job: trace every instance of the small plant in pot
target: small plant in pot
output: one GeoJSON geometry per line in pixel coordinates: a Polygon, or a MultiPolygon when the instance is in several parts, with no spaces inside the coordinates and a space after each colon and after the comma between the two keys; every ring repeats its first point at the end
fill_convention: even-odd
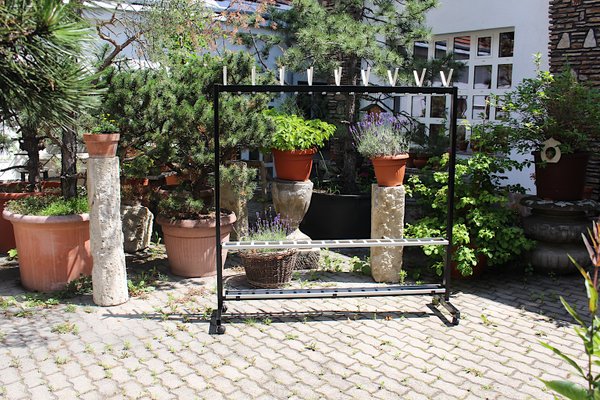
{"type": "Polygon", "coordinates": [[[398,186],[403,184],[409,146],[411,123],[407,120],[389,113],[372,113],[366,115],[363,120],[354,125],[350,129],[353,134],[357,151],[364,157],[371,159],[375,170],[375,175],[379,186],[398,186]]]}
{"type": "MultiPolygon", "coordinates": [[[[179,189],[175,191],[164,192],[158,207],[159,215],[157,222],[162,229],[171,271],[176,275],[186,277],[205,277],[214,275],[216,271],[216,259],[215,230],[217,219],[213,209],[203,200],[192,197],[189,191],[179,189]]],[[[221,241],[227,241],[232,230],[236,217],[234,213],[223,210],[219,219],[221,227],[221,241]]],[[[228,252],[223,249],[222,259],[224,263],[228,252]]]]}
{"type": "Polygon", "coordinates": [[[103,114],[95,125],[91,129],[91,133],[83,133],[83,139],[85,143],[90,157],[101,158],[115,157],[120,136],[116,122],[116,120],[110,118],[110,114],[103,114]]]}
{"type": "MultiPolygon", "coordinates": [[[[536,172],[537,196],[553,200],[577,200],[582,198],[590,144],[593,139],[600,137],[600,91],[580,83],[569,69],[555,75],[538,69],[536,77],[523,80],[513,92],[499,98],[502,111],[511,114],[503,123],[508,129],[508,140],[520,153],[527,154],[533,150],[536,172]]],[[[536,61],[539,68],[539,55],[536,61]]]]}
{"type": "MultiPolygon", "coordinates": [[[[291,281],[293,271],[295,266],[297,253],[297,249],[254,249],[250,250],[244,250],[239,253],[246,275],[248,281],[252,286],[262,288],[277,288],[283,286],[291,281]]],[[[292,231],[289,223],[278,214],[274,216],[270,212],[262,216],[257,212],[257,220],[254,226],[251,227],[247,236],[242,239],[245,241],[252,241],[256,242],[265,241],[277,241],[286,240],[286,238],[292,231]]]]}
{"type": "Polygon", "coordinates": [[[313,155],[317,152],[317,148],[322,146],[336,131],[336,126],[318,119],[308,120],[298,115],[281,113],[274,110],[269,110],[264,113],[273,125],[273,130],[271,145],[277,176],[281,179],[295,181],[304,181],[308,180],[311,172],[313,155]]]}

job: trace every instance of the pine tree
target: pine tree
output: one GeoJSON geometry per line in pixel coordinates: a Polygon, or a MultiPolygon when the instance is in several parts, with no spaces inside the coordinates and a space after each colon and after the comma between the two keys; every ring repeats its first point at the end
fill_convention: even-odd
{"type": "MultiPolygon", "coordinates": [[[[212,186],[212,173],[214,173],[213,100],[212,86],[216,83],[222,83],[222,65],[228,66],[229,84],[248,83],[254,61],[250,55],[243,53],[228,53],[222,56],[190,56],[187,61],[174,63],[155,69],[119,71],[113,70],[107,78],[108,89],[104,103],[104,111],[118,122],[121,134],[121,147],[132,153],[148,157],[154,164],[167,166],[185,180],[182,186],[189,190],[195,199],[202,199],[202,191],[212,186]]],[[[263,95],[242,96],[222,94],[220,98],[220,155],[223,161],[234,158],[240,149],[264,147],[268,145],[268,127],[262,112],[268,106],[268,98],[263,95]]]]}
{"type": "MultiPolygon", "coordinates": [[[[82,56],[82,44],[92,38],[89,28],[72,11],[71,7],[60,0],[0,0],[0,17],[4,23],[0,27],[0,115],[0,121],[16,129],[20,136],[21,148],[28,153],[28,168],[30,186],[35,186],[39,181],[39,166],[38,145],[47,132],[51,135],[61,128],[65,129],[73,121],[76,114],[81,108],[94,102],[90,75],[77,60],[82,56]]],[[[65,147],[64,135],[60,138],[56,137],[56,141],[65,147]]]]}
{"type": "MultiPolygon", "coordinates": [[[[262,59],[271,47],[277,44],[287,47],[279,62],[289,68],[301,73],[311,66],[315,67],[315,75],[332,76],[334,68],[342,66],[346,84],[360,84],[360,69],[371,65],[375,73],[387,80],[386,71],[398,68],[404,72],[410,71],[412,45],[414,41],[428,36],[428,31],[424,25],[425,12],[436,5],[436,0],[380,0],[375,2],[362,0],[293,0],[289,11],[272,13],[272,26],[277,27],[282,35],[279,41],[276,36],[241,34],[240,38],[246,45],[264,49],[255,55],[262,59]]],[[[356,155],[349,132],[345,130],[343,137],[344,164],[343,168],[344,186],[347,191],[355,190],[356,155]]],[[[357,97],[348,95],[345,104],[345,113],[346,125],[357,120],[357,97]]]]}

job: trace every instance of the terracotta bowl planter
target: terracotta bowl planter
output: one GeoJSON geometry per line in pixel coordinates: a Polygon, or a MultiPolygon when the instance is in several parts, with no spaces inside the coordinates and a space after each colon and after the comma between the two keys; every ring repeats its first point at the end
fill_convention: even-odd
{"type": "MultiPolygon", "coordinates": [[[[184,277],[208,277],[216,274],[216,218],[209,218],[198,220],[180,220],[174,221],[158,216],[157,223],[161,226],[170,267],[173,274],[184,277]]],[[[236,218],[235,213],[221,217],[221,241],[228,241],[236,218]]],[[[227,254],[227,250],[222,250],[222,260],[224,264],[227,254]]]]}
{"type": "Polygon", "coordinates": [[[375,171],[377,182],[380,186],[388,187],[399,186],[403,184],[407,161],[409,157],[408,154],[399,154],[401,155],[389,156],[385,156],[373,158],[372,161],[375,171]]]}
{"type": "Polygon", "coordinates": [[[45,292],[63,289],[69,281],[76,279],[82,275],[91,275],[93,265],[90,251],[89,214],[50,217],[18,215],[4,209],[3,217],[12,223],[14,230],[19,259],[21,282],[25,289],[45,292]]]}
{"type": "Polygon", "coordinates": [[[120,138],[120,134],[116,133],[112,134],[86,134],[83,135],[83,139],[86,145],[89,157],[96,158],[108,158],[116,156],[118,142],[120,138]]]}
{"type": "Polygon", "coordinates": [[[312,167],[312,163],[313,155],[318,151],[314,148],[312,149],[303,150],[283,151],[272,149],[272,150],[276,172],[279,179],[294,181],[305,181],[309,179],[312,167]]]}

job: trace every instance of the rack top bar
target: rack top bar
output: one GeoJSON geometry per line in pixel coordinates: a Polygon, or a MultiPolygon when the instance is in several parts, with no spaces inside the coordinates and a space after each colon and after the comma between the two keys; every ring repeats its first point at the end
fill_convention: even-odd
{"type": "Polygon", "coordinates": [[[336,86],[338,85],[314,85],[310,86],[306,85],[228,85],[216,84],[214,87],[217,93],[223,92],[256,93],[268,93],[297,92],[308,93],[312,92],[345,93],[384,93],[388,94],[392,93],[399,94],[439,94],[437,95],[458,93],[458,88],[454,87],[424,87],[402,86],[370,86],[348,85],[336,86]]]}

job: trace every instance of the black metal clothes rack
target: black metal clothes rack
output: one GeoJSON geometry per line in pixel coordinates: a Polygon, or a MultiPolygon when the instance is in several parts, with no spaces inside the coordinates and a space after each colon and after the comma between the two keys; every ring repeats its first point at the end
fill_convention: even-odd
{"type": "MultiPolygon", "coordinates": [[[[452,229],[453,223],[455,174],[456,153],[451,150],[449,163],[446,237],[409,239],[316,240],[304,240],[227,242],[222,243],[220,239],[220,223],[216,224],[217,307],[212,317],[210,333],[219,334],[225,333],[225,328],[222,323],[222,316],[227,310],[226,302],[234,301],[281,299],[302,299],[418,295],[432,295],[432,305],[442,305],[452,316],[452,324],[457,325],[460,318],[460,312],[450,301],[452,229]],[[317,247],[336,248],[390,246],[422,246],[425,245],[446,245],[446,257],[442,282],[438,284],[400,285],[389,285],[374,287],[290,289],[262,289],[224,290],[222,258],[222,249],[236,250],[262,248],[313,248],[317,247]]],[[[385,94],[450,95],[450,121],[449,125],[450,149],[456,149],[457,87],[410,87],[388,86],[348,86],[326,85],[322,86],[290,85],[226,85],[216,84],[213,89],[214,128],[215,196],[216,215],[220,216],[221,209],[220,205],[219,106],[220,93],[245,94],[268,93],[314,93],[385,94]]]]}

